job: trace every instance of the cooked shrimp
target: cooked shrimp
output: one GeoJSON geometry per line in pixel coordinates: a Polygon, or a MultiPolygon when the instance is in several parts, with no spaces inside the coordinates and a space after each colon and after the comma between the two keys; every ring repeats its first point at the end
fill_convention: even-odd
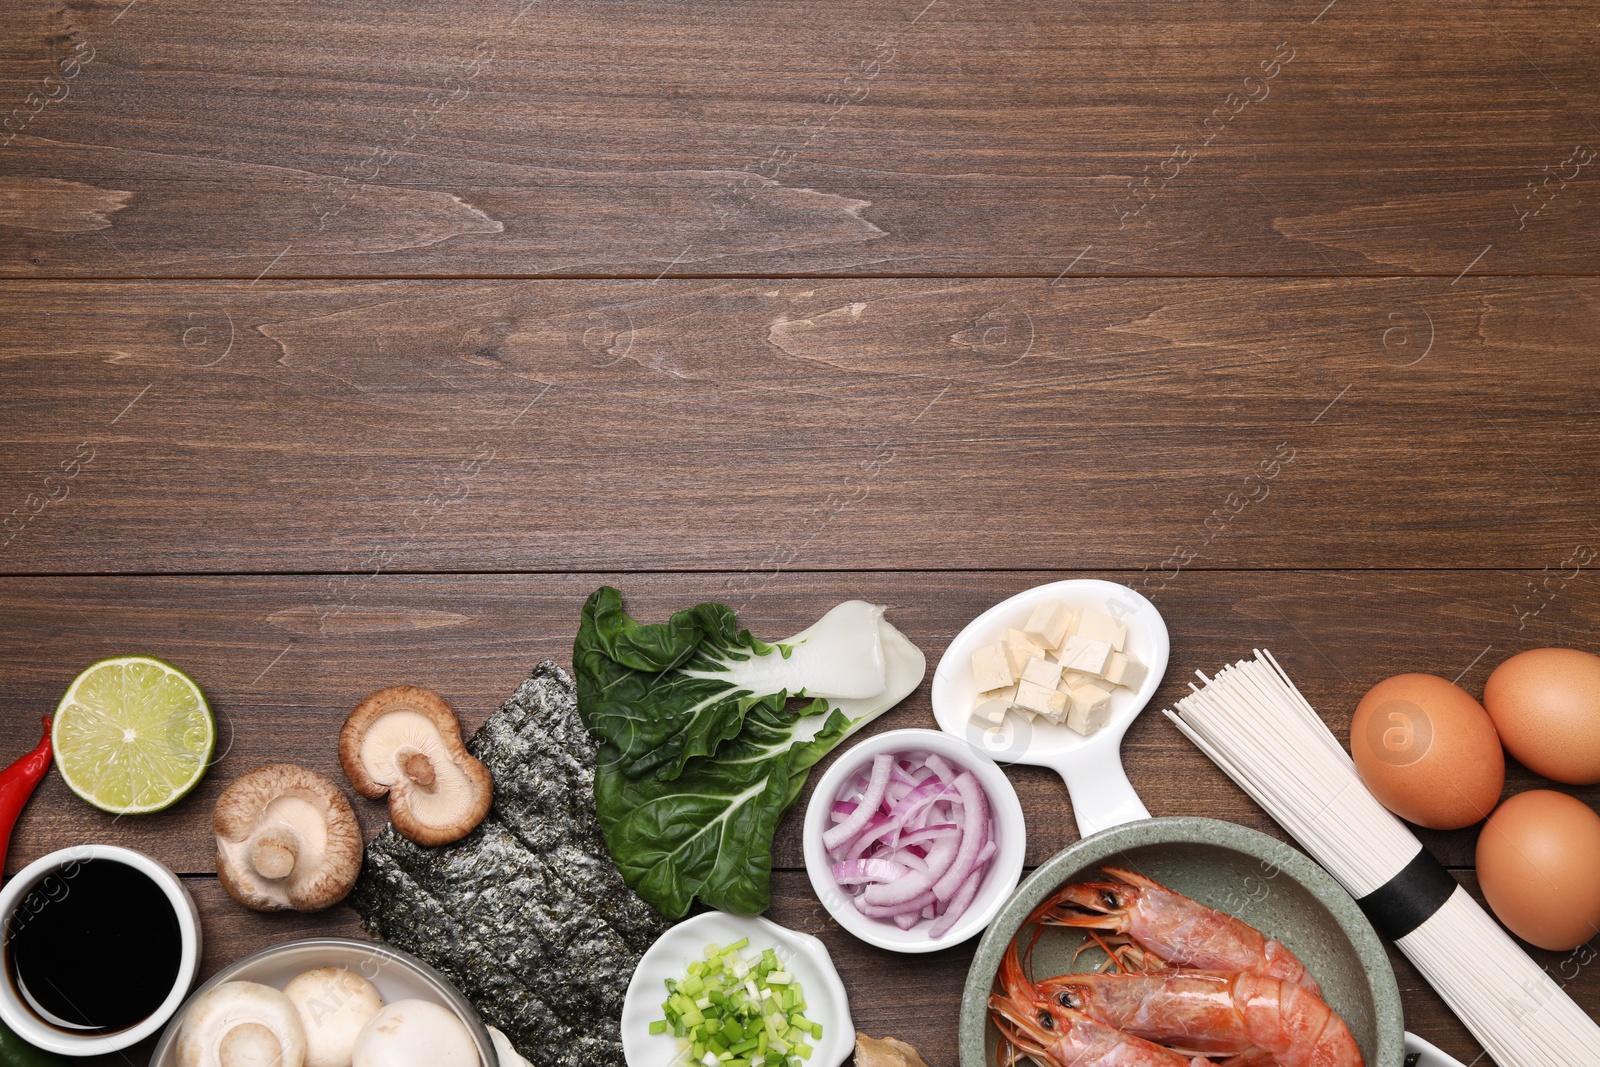
{"type": "Polygon", "coordinates": [[[1254,973],[1277,978],[1320,994],[1320,989],[1301,963],[1286,947],[1240,920],[1202,904],[1131,871],[1106,866],[1103,870],[1119,881],[1073,883],[1065,886],[1036,910],[1029,921],[1040,924],[1104,930],[1127,936],[1139,947],[1170,965],[1217,971],[1254,973]]]}
{"type": "Polygon", "coordinates": [[[1098,1021],[1146,1039],[1209,1054],[1267,1053],[1280,1067],[1362,1067],[1362,1056],[1345,1022],[1320,997],[1301,986],[1276,978],[1257,974],[1172,970],[1146,974],[1070,974],[1039,981],[1035,987],[1043,997],[1065,1008],[1084,1013],[1098,1021]]]}
{"type": "Polygon", "coordinates": [[[1204,1057],[1191,1058],[1043,998],[1023,971],[1014,941],[1002,962],[999,979],[1006,992],[991,994],[989,1001],[991,1018],[1002,1036],[1002,1057],[1009,1048],[1012,1063],[1018,1053],[1055,1067],[1213,1067],[1204,1057]]]}

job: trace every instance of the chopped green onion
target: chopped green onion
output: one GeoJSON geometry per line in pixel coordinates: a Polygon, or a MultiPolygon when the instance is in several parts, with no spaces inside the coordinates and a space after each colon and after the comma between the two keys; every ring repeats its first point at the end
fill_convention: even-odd
{"type": "Polygon", "coordinates": [[[723,947],[713,943],[705,946],[705,958],[688,964],[684,978],[666,980],[667,998],[661,1006],[665,1017],[650,1024],[650,1034],[673,1034],[689,1062],[701,1067],[799,1067],[799,1061],[809,1058],[822,1032],[821,1025],[803,1015],[807,1005],[799,982],[782,964],[774,950],[765,949],[755,958],[747,958],[748,937],[723,947]]]}

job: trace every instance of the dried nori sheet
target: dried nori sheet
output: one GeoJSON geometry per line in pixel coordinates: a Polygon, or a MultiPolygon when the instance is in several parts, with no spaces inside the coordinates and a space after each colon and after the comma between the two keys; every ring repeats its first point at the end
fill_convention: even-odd
{"type": "Polygon", "coordinates": [[[456,984],[490,1025],[500,1028],[536,1067],[612,1067],[623,1062],[619,1022],[626,987],[642,953],[670,925],[626,886],[608,855],[593,807],[595,745],[578,716],[574,683],[562,668],[550,661],[540,664],[470,741],[468,748],[489,767],[495,783],[495,801],[485,822],[457,844],[432,848],[417,845],[388,827],[367,847],[363,872],[349,900],[372,933],[428,961],[456,984]]]}

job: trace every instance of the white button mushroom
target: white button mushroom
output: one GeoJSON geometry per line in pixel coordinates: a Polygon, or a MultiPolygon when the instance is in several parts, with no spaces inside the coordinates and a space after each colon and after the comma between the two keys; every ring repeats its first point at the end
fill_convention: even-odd
{"type": "Polygon", "coordinates": [[[457,1015],[441,1005],[426,1000],[408,999],[389,1004],[368,1022],[357,1038],[352,1059],[352,1067],[479,1067],[481,1060],[477,1046],[470,1033],[457,1015]]]}
{"type": "Polygon", "coordinates": [[[221,983],[197,999],[185,1012],[176,1041],[176,1067],[305,1067],[306,1038],[298,1013],[289,998],[277,989],[255,983],[238,981],[221,983]]]}
{"type": "Polygon", "coordinates": [[[350,781],[361,794],[375,798],[388,794],[391,819],[397,831],[421,845],[441,845],[461,839],[483,820],[492,802],[492,781],[486,766],[468,753],[461,739],[459,722],[451,706],[437,694],[418,686],[393,686],[374,693],[357,705],[345,722],[340,739],[340,760],[350,781]]]}
{"type": "Polygon", "coordinates": [[[532,1067],[531,1062],[521,1055],[511,1044],[508,1038],[497,1028],[490,1026],[487,1028],[498,1059],[498,1067],[532,1067]]]}
{"type": "Polygon", "coordinates": [[[362,856],[361,831],[348,801],[333,781],[314,771],[290,764],[272,764],[252,770],[230,784],[217,801],[213,819],[218,851],[217,870],[222,887],[240,903],[260,911],[286,910],[315,911],[331,906],[348,895],[359,873],[362,856]]]}
{"type": "Polygon", "coordinates": [[[298,1011],[306,1035],[307,1051],[305,1067],[350,1067],[356,1039],[363,1027],[381,1010],[383,1003],[380,993],[367,979],[346,968],[323,966],[301,973],[287,983],[283,991],[298,1011]]]}

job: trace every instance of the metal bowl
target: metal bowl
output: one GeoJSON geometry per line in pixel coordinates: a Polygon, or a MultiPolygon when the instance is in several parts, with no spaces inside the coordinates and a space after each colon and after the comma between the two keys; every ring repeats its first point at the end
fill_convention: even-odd
{"type": "MultiPolygon", "coordinates": [[[[1024,925],[1033,910],[1067,881],[1093,878],[1103,863],[1136,870],[1177,891],[1248,922],[1285,945],[1304,962],[1330,1004],[1346,1021],[1369,1067],[1403,1067],[1404,1027],[1398,986],[1382,942],[1352,899],[1328,874],[1297,851],[1257,831],[1224,821],[1176,816],[1128,823],[1083,839],[1054,856],[1024,881],[995,919],[981,941],[966,982],[960,1018],[960,1060],[962,1067],[992,1066],[998,1034],[988,1019],[987,1003],[1003,953],[1024,925]]],[[[1035,976],[1090,970],[1105,957],[1096,948],[1073,962],[1073,954],[1086,940],[1084,932],[1047,926],[1033,954],[1035,976]]]]}
{"type": "Polygon", "coordinates": [[[383,943],[333,937],[321,937],[291,941],[265,949],[228,965],[192,993],[163,1032],[150,1061],[150,1067],[176,1067],[176,1036],[185,1014],[195,999],[219,984],[232,980],[256,982],[281,989],[294,976],[313,967],[327,966],[349,968],[372,982],[386,1003],[413,998],[433,1001],[453,1011],[464,1022],[478,1049],[482,1067],[499,1067],[491,1037],[473,1007],[442,974],[412,955],[383,943]]]}

